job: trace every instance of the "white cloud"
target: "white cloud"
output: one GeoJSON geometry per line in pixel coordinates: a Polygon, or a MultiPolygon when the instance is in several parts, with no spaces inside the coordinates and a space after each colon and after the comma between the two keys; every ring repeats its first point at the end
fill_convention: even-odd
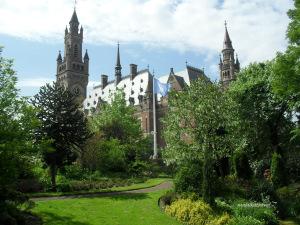
{"type": "MultiPolygon", "coordinates": [[[[272,58],[277,51],[284,50],[286,45],[285,32],[289,21],[285,12],[294,5],[292,0],[173,0],[78,0],[77,12],[79,19],[85,30],[85,41],[94,44],[113,43],[117,41],[129,43],[142,43],[149,47],[171,48],[181,51],[195,51],[209,55],[218,53],[222,47],[222,43],[224,32],[224,19],[228,20],[231,38],[243,64],[272,58]]],[[[0,32],[18,37],[44,41],[61,41],[64,29],[72,14],[73,0],[0,0],[0,12],[1,18],[6,18],[0,20],[0,32]]]]}
{"type": "Polygon", "coordinates": [[[47,83],[51,83],[55,80],[50,79],[47,77],[36,77],[38,78],[23,79],[18,81],[17,83],[17,87],[20,88],[38,88],[46,84],[47,83]]]}

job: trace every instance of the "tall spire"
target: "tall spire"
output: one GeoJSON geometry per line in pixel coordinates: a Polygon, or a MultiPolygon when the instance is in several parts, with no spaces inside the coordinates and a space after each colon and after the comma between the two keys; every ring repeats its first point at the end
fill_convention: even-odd
{"type": "Polygon", "coordinates": [[[119,45],[120,45],[118,41],[117,56],[117,57],[115,69],[115,78],[116,86],[121,80],[121,73],[122,67],[120,61],[120,54],[119,45]]]}
{"type": "Polygon", "coordinates": [[[225,35],[224,40],[223,49],[232,49],[233,47],[232,48],[232,44],[227,28],[227,21],[225,21],[225,35]]]}
{"type": "Polygon", "coordinates": [[[69,23],[71,26],[71,23],[77,23],[79,26],[79,21],[77,15],[75,7],[74,10],[73,14],[69,23]]]}
{"type": "Polygon", "coordinates": [[[116,66],[117,67],[121,68],[120,57],[119,44],[120,46],[119,41],[117,45],[118,45],[117,51],[117,55],[116,66]]]}

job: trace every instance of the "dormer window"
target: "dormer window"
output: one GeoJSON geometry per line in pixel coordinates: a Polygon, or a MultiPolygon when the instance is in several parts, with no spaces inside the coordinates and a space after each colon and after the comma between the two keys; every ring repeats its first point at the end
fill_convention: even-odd
{"type": "Polygon", "coordinates": [[[132,85],[134,85],[134,82],[132,82],[132,85]]]}

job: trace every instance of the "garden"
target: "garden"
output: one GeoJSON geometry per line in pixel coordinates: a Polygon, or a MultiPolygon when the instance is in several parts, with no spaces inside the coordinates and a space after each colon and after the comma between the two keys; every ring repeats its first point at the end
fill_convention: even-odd
{"type": "Polygon", "coordinates": [[[121,90],[115,93],[110,104],[105,103],[90,114],[85,113],[74,95],[56,82],[43,86],[33,98],[20,97],[17,87],[17,75],[13,68],[13,61],[0,56],[0,224],[10,225],[67,224],[90,225],[96,224],[165,225],[171,224],[204,225],[290,225],[300,224],[300,45],[300,2],[295,0],[295,8],[287,11],[291,20],[287,30],[288,49],[269,61],[252,63],[241,70],[234,81],[227,87],[204,78],[194,81],[181,92],[171,91],[168,95],[168,112],[162,121],[164,138],[166,145],[160,152],[158,159],[152,159],[152,138],[143,134],[134,107],[128,105],[121,90]],[[146,189],[171,181],[175,185],[167,190],[146,189]]]}

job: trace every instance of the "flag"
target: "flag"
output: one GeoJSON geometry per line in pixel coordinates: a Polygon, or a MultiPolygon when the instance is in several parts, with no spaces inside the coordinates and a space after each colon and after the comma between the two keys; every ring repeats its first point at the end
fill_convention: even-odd
{"type": "Polygon", "coordinates": [[[167,94],[170,90],[171,89],[171,85],[167,83],[161,83],[158,79],[154,78],[154,93],[157,94],[159,93],[160,94],[163,96],[167,95],[167,94]]]}

